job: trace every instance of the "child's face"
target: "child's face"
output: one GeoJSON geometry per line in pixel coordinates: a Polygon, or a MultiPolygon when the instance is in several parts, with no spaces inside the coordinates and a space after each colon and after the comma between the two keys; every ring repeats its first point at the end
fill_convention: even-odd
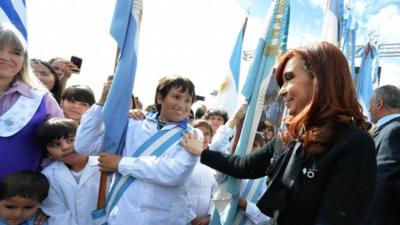
{"type": "Polygon", "coordinates": [[[62,138],[54,140],[47,144],[46,148],[49,154],[56,160],[72,166],[75,163],[79,161],[80,157],[82,157],[82,155],[77,154],[74,149],[74,144],[75,138],[71,136],[67,138],[62,138]]]}
{"type": "Polygon", "coordinates": [[[4,220],[8,225],[17,225],[23,222],[32,218],[36,213],[38,209],[39,205],[39,201],[35,199],[30,198],[26,198],[18,196],[16,196],[6,199],[0,200],[0,218],[4,220]]]}
{"type": "Polygon", "coordinates": [[[163,99],[160,97],[157,98],[158,104],[162,105],[161,106],[161,111],[159,117],[160,120],[168,122],[177,122],[182,120],[186,118],[190,114],[190,110],[193,102],[192,96],[187,91],[183,93],[181,92],[180,88],[171,88],[171,89],[165,98],[163,99]]]}
{"type": "Polygon", "coordinates": [[[66,99],[63,99],[61,102],[61,107],[63,111],[66,118],[72,119],[79,123],[82,116],[90,107],[90,105],[89,104],[84,102],[66,99]]]}
{"type": "Polygon", "coordinates": [[[203,134],[203,144],[202,148],[204,149],[207,148],[210,143],[211,143],[212,135],[211,131],[206,127],[202,126],[198,126],[200,127],[196,127],[201,130],[203,134]]]}

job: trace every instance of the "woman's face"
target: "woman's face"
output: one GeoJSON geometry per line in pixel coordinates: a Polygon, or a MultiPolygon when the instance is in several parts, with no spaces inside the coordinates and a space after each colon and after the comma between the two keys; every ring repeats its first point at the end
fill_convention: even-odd
{"type": "Polygon", "coordinates": [[[0,81],[1,83],[10,84],[18,73],[22,69],[24,61],[24,52],[21,51],[15,48],[10,44],[4,44],[0,49],[0,81]]]}
{"type": "Polygon", "coordinates": [[[210,124],[212,128],[214,133],[216,133],[217,129],[224,124],[224,118],[222,116],[216,115],[214,115],[209,117],[208,121],[210,124]]]}
{"type": "Polygon", "coordinates": [[[33,72],[42,83],[46,86],[49,91],[54,87],[55,83],[55,77],[47,67],[41,64],[34,64],[30,67],[32,67],[33,72]]]}
{"type": "Polygon", "coordinates": [[[299,114],[310,101],[312,97],[313,89],[313,82],[314,78],[305,71],[303,67],[303,59],[299,56],[293,56],[287,63],[284,69],[282,77],[283,77],[283,84],[279,93],[284,99],[284,103],[288,110],[288,114],[292,116],[299,114]]]}

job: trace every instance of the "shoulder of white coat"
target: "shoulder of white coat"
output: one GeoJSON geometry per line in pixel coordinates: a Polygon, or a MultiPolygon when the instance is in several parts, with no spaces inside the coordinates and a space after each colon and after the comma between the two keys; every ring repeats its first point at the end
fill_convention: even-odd
{"type": "Polygon", "coordinates": [[[42,171],[43,174],[48,177],[53,176],[54,176],[54,174],[59,172],[64,169],[62,168],[65,167],[66,167],[64,163],[58,161],[54,161],[45,168],[42,171]]]}

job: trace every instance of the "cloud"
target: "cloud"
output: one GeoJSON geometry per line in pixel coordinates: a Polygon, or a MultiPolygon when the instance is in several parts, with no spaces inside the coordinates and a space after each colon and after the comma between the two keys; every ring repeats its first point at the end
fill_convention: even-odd
{"type": "Polygon", "coordinates": [[[312,5],[312,6],[317,8],[324,9],[325,7],[325,1],[317,0],[310,0],[310,2],[312,5]]]}
{"type": "Polygon", "coordinates": [[[398,71],[400,71],[400,66],[398,63],[394,62],[386,62],[384,61],[380,63],[380,65],[382,69],[382,76],[380,82],[380,86],[386,85],[388,84],[395,85],[400,88],[400,76],[398,76],[398,71]]]}
{"type": "Polygon", "coordinates": [[[394,27],[398,27],[400,19],[400,10],[398,6],[394,5],[389,5],[381,9],[378,13],[371,16],[365,25],[367,29],[372,29],[377,31],[379,36],[378,41],[380,43],[394,43],[400,41],[400,32],[394,32],[394,27]]]}

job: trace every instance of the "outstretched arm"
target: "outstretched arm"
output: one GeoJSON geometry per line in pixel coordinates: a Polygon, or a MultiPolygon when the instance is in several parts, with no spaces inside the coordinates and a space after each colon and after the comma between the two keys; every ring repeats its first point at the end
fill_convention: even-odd
{"type": "Polygon", "coordinates": [[[274,148],[280,146],[277,138],[263,146],[262,148],[255,152],[244,156],[231,155],[219,152],[201,148],[201,143],[199,143],[194,139],[192,135],[186,133],[184,140],[180,143],[185,149],[193,154],[201,156],[201,162],[206,165],[221,172],[241,179],[248,178],[252,179],[259,178],[264,176],[267,169],[270,164],[270,159],[273,154],[274,148]]]}
{"type": "Polygon", "coordinates": [[[82,116],[81,123],[77,131],[75,145],[75,150],[79,153],[87,155],[96,155],[102,150],[103,146],[104,134],[104,130],[103,126],[104,124],[102,114],[102,108],[105,102],[110,88],[112,83],[113,75],[109,75],[107,80],[104,84],[103,89],[100,100],[94,105],[82,116]]]}

